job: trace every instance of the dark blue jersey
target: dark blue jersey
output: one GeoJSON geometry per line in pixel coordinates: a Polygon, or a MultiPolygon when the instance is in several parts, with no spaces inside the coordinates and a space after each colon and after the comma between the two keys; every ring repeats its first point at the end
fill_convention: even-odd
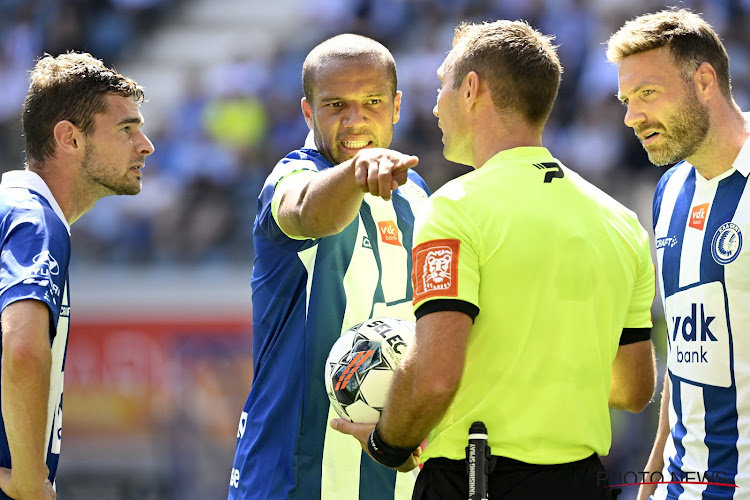
{"type": "Polygon", "coordinates": [[[255,259],[252,280],[253,293],[254,381],[240,421],[236,454],[230,480],[229,499],[240,499],[344,499],[377,500],[410,498],[414,480],[413,474],[398,474],[364,457],[358,441],[328,428],[328,420],[336,416],[330,407],[324,384],[324,365],[331,346],[349,327],[373,317],[388,316],[414,320],[412,309],[411,253],[414,213],[429,195],[424,181],[413,171],[409,171],[409,181],[394,192],[390,202],[366,194],[357,218],[338,234],[318,239],[299,239],[288,236],[278,226],[275,213],[286,177],[299,175],[312,176],[334,166],[314,149],[304,148],[290,154],[279,162],[267,180],[259,197],[257,217],[254,226],[255,259]]]}

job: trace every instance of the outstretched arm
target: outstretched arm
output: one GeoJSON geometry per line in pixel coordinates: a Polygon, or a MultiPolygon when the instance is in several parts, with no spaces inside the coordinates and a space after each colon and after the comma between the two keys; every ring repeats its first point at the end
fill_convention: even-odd
{"type": "Polygon", "coordinates": [[[277,223],[286,234],[294,237],[319,238],[339,233],[355,218],[361,205],[364,194],[368,192],[387,200],[391,198],[391,192],[407,181],[407,171],[418,163],[417,157],[407,155],[391,150],[375,148],[361,150],[354,158],[312,176],[297,176],[293,175],[284,181],[284,190],[279,203],[277,223]]]}

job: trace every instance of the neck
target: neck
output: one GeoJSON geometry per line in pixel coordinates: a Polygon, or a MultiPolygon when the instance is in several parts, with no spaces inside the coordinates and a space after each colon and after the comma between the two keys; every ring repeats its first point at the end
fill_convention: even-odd
{"type": "Polygon", "coordinates": [[[66,169],[66,166],[49,162],[45,164],[30,164],[28,170],[34,172],[40,176],[44,181],[60,207],[69,225],[71,225],[92,208],[100,196],[93,196],[80,187],[81,183],[74,182],[70,177],[70,169],[66,169]]]}
{"type": "Polygon", "coordinates": [[[729,170],[732,166],[746,140],[750,135],[750,116],[746,118],[737,107],[727,104],[711,114],[712,122],[711,127],[703,143],[697,152],[685,160],[694,166],[699,174],[706,179],[711,179],[729,170]]]}
{"type": "Polygon", "coordinates": [[[473,145],[473,168],[478,169],[499,152],[519,147],[542,147],[542,128],[530,126],[517,116],[511,117],[500,117],[500,119],[490,120],[479,124],[475,129],[473,145]]]}

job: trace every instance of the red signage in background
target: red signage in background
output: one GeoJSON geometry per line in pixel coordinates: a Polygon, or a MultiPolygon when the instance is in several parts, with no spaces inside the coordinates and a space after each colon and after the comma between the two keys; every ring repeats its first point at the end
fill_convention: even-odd
{"type": "Polygon", "coordinates": [[[224,440],[234,439],[239,411],[249,390],[252,378],[250,322],[205,320],[188,322],[166,321],[131,323],[120,321],[107,322],[98,320],[72,323],[65,368],[64,411],[63,432],[68,439],[77,435],[139,435],[155,433],[166,424],[187,414],[206,432],[224,440]]]}

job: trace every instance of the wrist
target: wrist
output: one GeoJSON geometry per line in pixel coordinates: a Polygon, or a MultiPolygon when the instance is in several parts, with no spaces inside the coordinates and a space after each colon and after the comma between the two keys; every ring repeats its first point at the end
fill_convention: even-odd
{"type": "Polygon", "coordinates": [[[376,424],[368,439],[368,449],[372,457],[379,463],[390,468],[394,468],[403,465],[409,458],[412,454],[414,450],[410,448],[402,448],[391,445],[384,441],[378,430],[378,425],[376,424]]]}

